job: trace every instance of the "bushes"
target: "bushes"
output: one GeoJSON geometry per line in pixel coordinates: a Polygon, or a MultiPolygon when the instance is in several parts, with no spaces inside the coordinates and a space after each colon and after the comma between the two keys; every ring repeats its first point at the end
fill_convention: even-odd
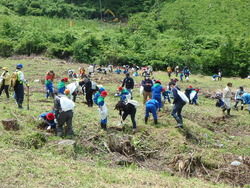
{"type": "Polygon", "coordinates": [[[0,56],[4,57],[8,57],[12,55],[13,53],[13,43],[9,40],[4,39],[0,39],[0,56]]]}

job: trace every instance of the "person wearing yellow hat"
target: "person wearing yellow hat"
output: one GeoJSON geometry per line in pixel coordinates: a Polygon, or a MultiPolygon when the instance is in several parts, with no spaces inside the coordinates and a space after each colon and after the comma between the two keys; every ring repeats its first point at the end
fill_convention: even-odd
{"type": "Polygon", "coordinates": [[[11,81],[10,79],[10,75],[8,71],[8,68],[6,67],[1,68],[5,71],[1,74],[0,81],[0,86],[1,84],[0,91],[0,97],[1,95],[3,90],[5,90],[5,92],[8,99],[9,97],[9,86],[11,81]]]}

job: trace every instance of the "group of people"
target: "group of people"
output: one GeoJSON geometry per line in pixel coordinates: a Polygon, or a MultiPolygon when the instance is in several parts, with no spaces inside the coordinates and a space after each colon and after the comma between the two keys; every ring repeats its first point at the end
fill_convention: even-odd
{"type": "MultiPolygon", "coordinates": [[[[227,115],[230,116],[231,116],[231,109],[232,107],[231,102],[233,95],[231,87],[232,89],[232,83],[228,83],[226,87],[225,89],[224,87],[223,93],[219,92],[216,92],[216,94],[215,98],[217,99],[216,106],[221,108],[223,113],[224,116],[226,111],[227,111],[227,115]]],[[[244,90],[243,86],[240,86],[235,93],[234,100],[235,98],[235,103],[233,107],[234,109],[238,110],[238,104],[241,103],[241,105],[240,107],[242,111],[244,107],[244,104],[247,104],[249,113],[250,113],[250,93],[248,93],[244,90]]]]}
{"type": "Polygon", "coordinates": [[[28,88],[29,86],[29,85],[23,74],[22,69],[25,67],[21,64],[17,64],[16,66],[16,70],[11,74],[9,72],[8,67],[5,67],[1,68],[5,71],[1,74],[0,81],[0,86],[1,84],[0,91],[0,97],[2,93],[2,91],[5,91],[7,98],[9,98],[9,88],[12,87],[14,88],[14,93],[15,91],[14,97],[18,106],[18,108],[22,109],[23,108],[22,103],[23,105],[24,95],[24,85],[25,83],[28,88]]]}
{"type": "MultiPolygon", "coordinates": [[[[45,77],[46,99],[50,97],[54,99],[54,110],[43,114],[40,116],[48,125],[47,129],[55,128],[58,136],[68,136],[72,137],[74,133],[72,126],[73,113],[73,109],[75,105],[76,98],[79,92],[78,89],[80,87],[85,95],[88,107],[92,107],[97,104],[100,118],[100,125],[102,129],[107,130],[108,110],[105,101],[108,94],[104,87],[99,85],[93,81],[91,81],[92,67],[89,70],[88,75],[82,66],[79,70],[79,77],[74,77],[74,72],[70,72],[72,77],[73,82],[68,84],[69,78],[65,77],[61,79],[57,86],[57,89],[54,89],[55,72],[51,70],[47,72],[45,77]],[[63,126],[66,122],[67,126],[66,135],[63,135],[63,126]]],[[[184,94],[177,85],[179,79],[171,79],[167,87],[163,87],[160,80],[150,79],[151,75],[148,71],[143,74],[144,78],[141,82],[141,93],[143,97],[143,103],[145,106],[145,124],[147,124],[150,114],[152,114],[155,124],[158,124],[158,112],[164,107],[164,103],[167,101],[173,106],[171,114],[177,123],[175,128],[183,127],[182,108],[188,103],[198,105],[197,101],[199,89],[190,85],[185,90],[184,94]]],[[[120,97],[115,107],[116,110],[119,110],[119,114],[121,118],[119,125],[122,125],[128,116],[130,115],[133,126],[133,130],[136,130],[136,113],[139,103],[133,99],[134,79],[130,76],[129,69],[127,69],[127,73],[120,86],[116,95],[120,97]]],[[[24,67],[22,64],[16,65],[16,71],[10,75],[7,67],[3,67],[4,72],[1,74],[0,81],[1,84],[0,95],[4,90],[8,99],[9,97],[9,87],[12,86],[15,92],[14,96],[19,108],[23,108],[22,104],[24,97],[24,83],[28,88],[29,86],[22,71],[24,67]]],[[[227,110],[227,115],[230,115],[231,107],[232,90],[231,92],[232,83],[228,83],[226,88],[223,91],[223,93],[216,93],[216,97],[218,100],[216,106],[220,106],[224,114],[227,110]]],[[[240,102],[241,104],[241,110],[244,104],[248,104],[249,112],[250,114],[250,94],[245,92],[244,88],[241,85],[235,94],[235,98],[236,102],[233,108],[237,109],[240,102]]],[[[175,69],[177,76],[180,70],[175,69]]],[[[111,67],[109,71],[113,71],[113,66],[111,67]]],[[[187,67],[183,69],[188,69],[187,67]]]]}
{"type": "Polygon", "coordinates": [[[186,78],[184,79],[188,81],[189,79],[189,77],[191,73],[189,68],[185,65],[184,66],[182,70],[180,69],[178,65],[173,69],[171,66],[167,65],[166,71],[168,75],[169,79],[174,72],[175,74],[175,75],[177,78],[179,74],[180,78],[180,81],[183,81],[183,76],[186,78]]]}

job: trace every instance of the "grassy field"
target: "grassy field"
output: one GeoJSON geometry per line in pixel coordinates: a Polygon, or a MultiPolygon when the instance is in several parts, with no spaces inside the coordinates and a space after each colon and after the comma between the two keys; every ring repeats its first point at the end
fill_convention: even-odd
{"type": "MultiPolygon", "coordinates": [[[[72,68],[78,71],[79,66],[87,67],[87,65],[69,63],[59,60],[48,59],[41,57],[24,58],[0,59],[0,66],[7,66],[11,72],[15,70],[15,65],[21,62],[24,66],[24,74],[30,85],[30,110],[27,110],[26,94],[23,110],[18,109],[13,97],[7,101],[4,92],[0,99],[0,121],[10,118],[17,119],[20,126],[20,131],[6,131],[0,125],[0,175],[1,187],[192,187],[214,187],[249,186],[250,182],[250,136],[250,117],[246,106],[244,111],[231,110],[233,117],[227,117],[223,118],[221,110],[215,106],[215,99],[211,99],[216,92],[223,90],[228,82],[233,82],[233,92],[241,85],[250,93],[250,80],[237,78],[225,78],[221,81],[212,81],[211,76],[191,75],[189,82],[185,81],[178,84],[182,90],[191,85],[200,89],[198,106],[186,105],[183,110],[184,122],[184,129],[173,128],[176,123],[170,114],[171,110],[170,104],[166,104],[164,110],[159,113],[159,124],[154,126],[152,116],[148,124],[144,124],[144,107],[142,103],[142,96],[138,93],[142,77],[135,77],[136,87],[134,91],[134,99],[140,103],[136,117],[138,130],[133,133],[130,118],[126,119],[124,129],[116,128],[119,121],[118,111],[113,110],[118,98],[114,97],[117,88],[121,85],[124,75],[108,74],[95,74],[91,79],[105,87],[109,95],[106,100],[109,111],[108,122],[109,132],[100,131],[97,107],[89,108],[82,102],[86,99],[82,95],[78,96],[74,110],[73,127],[76,135],[74,139],[77,144],[73,147],[60,147],[57,143],[63,140],[37,127],[39,114],[52,110],[53,99],[45,100],[45,93],[44,76],[48,70],[53,69],[56,74],[55,87],[62,77],[67,76],[67,70],[72,68]],[[112,138],[117,139],[130,135],[130,143],[136,150],[135,155],[126,155],[126,153],[112,152],[106,147],[112,138]],[[242,164],[237,167],[231,166],[230,163],[238,159],[242,164]]],[[[166,87],[169,80],[165,72],[154,72],[154,78],[161,80],[163,86],[166,87]]]]}

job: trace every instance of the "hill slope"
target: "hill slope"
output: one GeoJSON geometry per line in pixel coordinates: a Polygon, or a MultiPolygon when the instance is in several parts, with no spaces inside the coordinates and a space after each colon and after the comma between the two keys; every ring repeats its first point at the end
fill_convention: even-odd
{"type": "MultiPolygon", "coordinates": [[[[236,78],[225,78],[220,82],[213,82],[210,77],[199,75],[190,75],[190,82],[180,82],[179,87],[183,90],[189,85],[200,88],[199,101],[200,106],[186,105],[183,110],[185,129],[174,129],[175,121],[170,115],[171,109],[170,104],[165,104],[165,108],[159,114],[159,124],[155,126],[151,117],[148,124],[144,124],[144,107],[142,103],[142,97],[139,93],[140,82],[143,77],[134,77],[136,84],[134,91],[134,97],[140,104],[137,110],[136,118],[138,130],[133,133],[130,118],[126,120],[123,128],[117,126],[120,120],[118,112],[113,110],[118,99],[114,95],[124,76],[110,73],[106,75],[96,73],[91,79],[104,86],[110,95],[105,99],[109,110],[109,120],[108,124],[109,132],[104,132],[100,130],[98,113],[96,108],[87,108],[83,101],[83,96],[79,93],[74,111],[73,126],[76,135],[74,139],[76,142],[74,147],[60,147],[59,142],[63,140],[39,128],[41,122],[37,119],[42,113],[50,111],[54,100],[44,100],[44,73],[53,68],[57,75],[55,82],[55,87],[62,77],[67,76],[67,70],[71,68],[76,70],[83,64],[76,64],[40,57],[23,59],[1,59],[1,66],[8,66],[11,72],[17,63],[24,63],[24,73],[30,84],[30,110],[26,110],[27,90],[24,104],[25,110],[17,109],[14,99],[6,100],[4,93],[0,100],[0,121],[10,118],[16,119],[20,125],[20,131],[6,131],[0,125],[1,167],[0,179],[4,186],[9,187],[13,186],[30,187],[38,186],[43,187],[63,186],[68,187],[76,186],[83,187],[96,187],[100,186],[107,187],[139,187],[143,186],[166,187],[188,187],[192,185],[196,187],[227,187],[223,183],[242,186],[250,183],[249,168],[250,151],[248,147],[250,143],[250,131],[249,126],[250,118],[247,110],[241,111],[232,110],[233,117],[222,117],[221,110],[215,106],[215,100],[211,98],[216,91],[221,91],[225,86],[227,82],[232,82],[234,92],[240,84],[249,92],[249,80],[236,78]],[[113,150],[109,145],[115,142],[124,146],[123,150],[113,150]],[[235,160],[241,161],[241,165],[236,168],[230,165],[235,160]],[[189,176],[189,179],[182,179],[189,176]]],[[[154,73],[154,78],[160,79],[165,89],[169,79],[164,72],[159,71],[154,73]]]]}

